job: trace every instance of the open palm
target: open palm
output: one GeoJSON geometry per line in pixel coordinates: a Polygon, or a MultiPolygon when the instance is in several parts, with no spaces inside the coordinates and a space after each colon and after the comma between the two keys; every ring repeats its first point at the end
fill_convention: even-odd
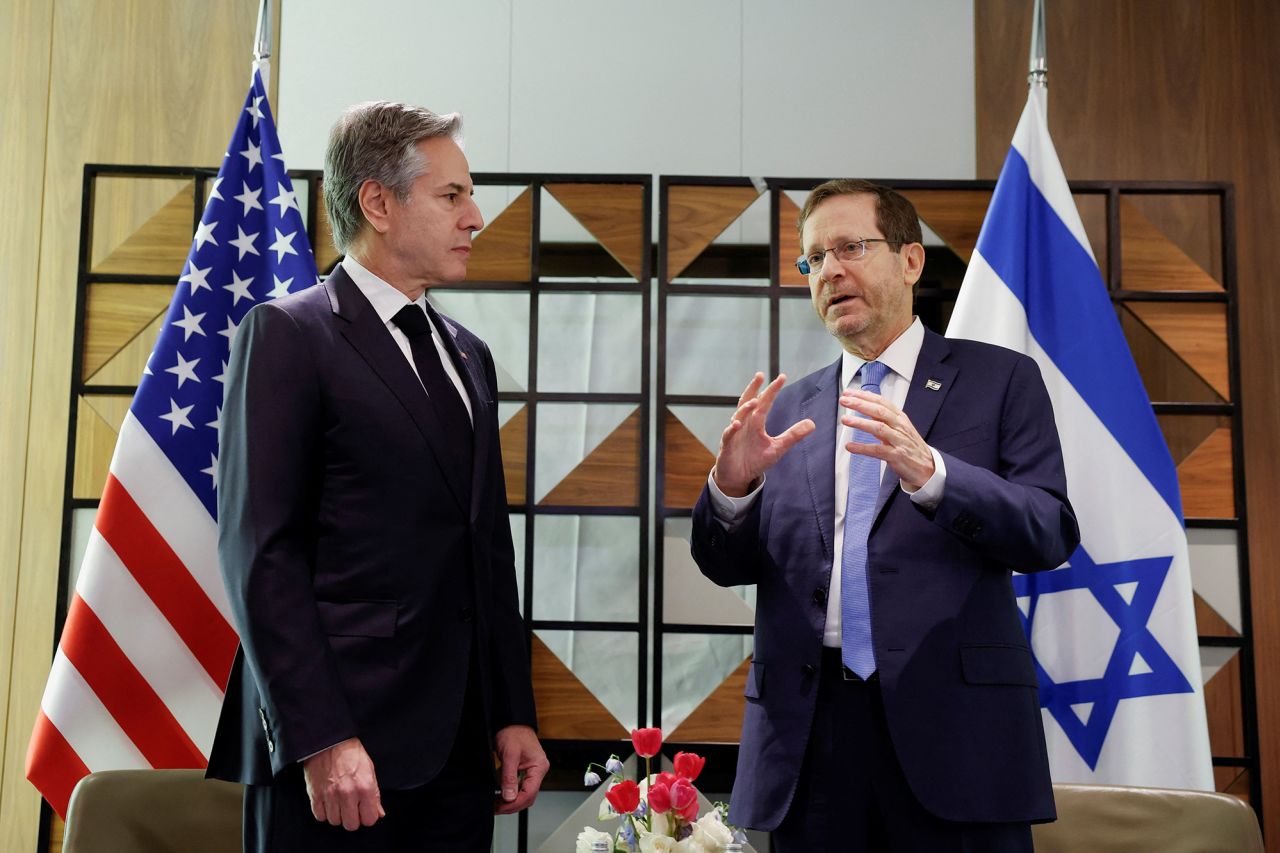
{"type": "Polygon", "coordinates": [[[765,426],[768,414],[776,397],[786,380],[785,374],[780,374],[761,391],[765,376],[757,372],[744,390],[730,423],[723,432],[713,474],[716,484],[726,495],[741,497],[753,489],[765,472],[779,461],[795,444],[815,430],[815,423],[810,418],[799,421],[777,436],[769,436],[765,426]]]}

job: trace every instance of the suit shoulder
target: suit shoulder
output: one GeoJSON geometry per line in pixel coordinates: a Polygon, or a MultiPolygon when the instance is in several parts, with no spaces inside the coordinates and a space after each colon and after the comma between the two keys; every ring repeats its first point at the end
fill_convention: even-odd
{"type": "Polygon", "coordinates": [[[277,318],[281,315],[287,316],[298,325],[306,325],[326,317],[332,313],[332,309],[327,290],[320,284],[315,284],[301,290],[256,305],[246,314],[246,318],[257,315],[257,322],[266,322],[268,317],[274,314],[277,318]]]}
{"type": "Polygon", "coordinates": [[[1018,366],[1038,368],[1033,358],[1024,354],[1005,347],[985,342],[958,338],[948,338],[947,343],[951,350],[951,357],[961,361],[973,363],[982,363],[992,367],[1002,367],[1011,370],[1018,366]]]}

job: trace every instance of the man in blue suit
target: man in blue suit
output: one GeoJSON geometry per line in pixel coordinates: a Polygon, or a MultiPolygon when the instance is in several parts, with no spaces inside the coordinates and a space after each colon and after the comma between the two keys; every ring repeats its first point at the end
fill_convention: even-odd
{"type": "Polygon", "coordinates": [[[720,585],[758,584],[755,641],[731,817],[738,824],[773,832],[777,851],[1031,851],[1030,824],[1055,818],[1033,661],[1011,588],[1010,574],[1057,568],[1079,543],[1052,409],[1035,361],[997,346],[939,337],[913,316],[913,291],[925,258],[916,210],[901,194],[864,181],[841,180],[815,188],[801,212],[802,272],[808,275],[814,308],[845,351],[838,361],[784,388],[785,377],[753,377],[724,433],[714,469],[693,513],[693,553],[704,574],[720,585]]]}

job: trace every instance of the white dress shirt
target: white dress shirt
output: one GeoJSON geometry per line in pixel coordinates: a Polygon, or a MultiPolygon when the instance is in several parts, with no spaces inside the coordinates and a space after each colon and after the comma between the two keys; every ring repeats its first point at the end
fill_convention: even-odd
{"type": "MultiPolygon", "coordinates": [[[[402,292],[362,266],[348,254],[341,263],[345,271],[370,303],[378,317],[384,324],[416,375],[417,371],[408,337],[391,319],[406,305],[415,304],[425,313],[426,292],[415,301],[410,299],[402,292]]],[[[470,399],[459,373],[443,341],[444,330],[436,328],[436,324],[431,322],[432,340],[439,354],[442,366],[458,392],[470,418],[474,422],[470,399]]]]}
{"type": "MultiPolygon", "coordinates": [[[[851,455],[844,445],[853,440],[853,429],[838,423],[836,428],[833,562],[827,600],[827,613],[823,644],[835,648],[841,648],[841,564],[851,455]]],[[[919,317],[881,353],[877,360],[888,368],[881,385],[881,395],[900,409],[904,404],[924,338],[924,329],[919,317]]],[[[747,514],[763,488],[764,480],[749,494],[740,498],[724,495],[710,475],[708,479],[712,507],[717,518],[728,529],[735,527],[747,514]]],[[[901,488],[910,495],[912,501],[930,510],[935,508],[943,496],[946,474],[944,461],[938,451],[930,447],[936,471],[923,486],[914,491],[901,484],[901,488]]],[[[865,361],[845,351],[842,356],[841,387],[848,388],[865,361]]],[[[853,412],[841,407],[831,416],[839,418],[853,412]]],[[[881,461],[880,473],[882,481],[887,463],[881,461]]]]}

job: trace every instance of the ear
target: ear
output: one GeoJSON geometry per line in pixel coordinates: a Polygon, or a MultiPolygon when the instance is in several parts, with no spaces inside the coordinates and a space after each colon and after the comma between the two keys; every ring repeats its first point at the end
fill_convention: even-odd
{"type": "Polygon", "coordinates": [[[905,283],[912,286],[916,284],[922,275],[925,261],[925,249],[920,243],[910,243],[902,246],[900,250],[900,256],[903,261],[905,283]]]}
{"type": "Polygon", "coordinates": [[[392,192],[377,181],[371,179],[363,182],[358,190],[358,199],[362,212],[372,228],[378,233],[386,233],[390,226],[391,209],[394,199],[392,192]]]}

